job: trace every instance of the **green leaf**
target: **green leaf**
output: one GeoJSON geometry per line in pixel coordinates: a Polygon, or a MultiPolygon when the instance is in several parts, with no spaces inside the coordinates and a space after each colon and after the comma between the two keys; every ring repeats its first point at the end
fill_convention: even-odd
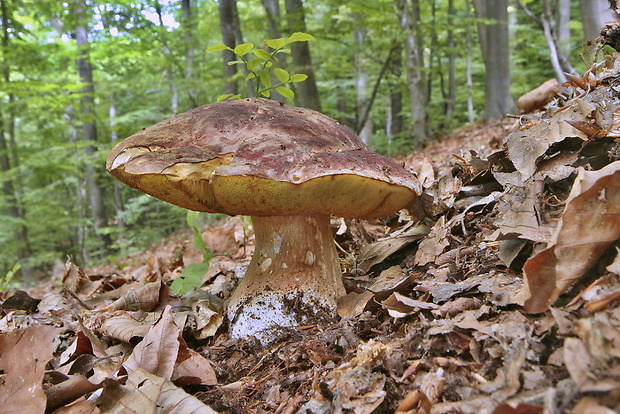
{"type": "Polygon", "coordinates": [[[250,72],[246,77],[245,79],[246,81],[252,79],[256,77],[255,73],[250,72]]]}
{"type": "Polygon", "coordinates": [[[308,75],[304,74],[293,74],[290,78],[290,82],[301,82],[307,79],[308,77],[308,75]]]}
{"type": "Polygon", "coordinates": [[[310,41],[315,39],[315,37],[309,34],[301,32],[294,32],[289,38],[287,43],[289,43],[301,41],[310,41]]]}
{"type": "Polygon", "coordinates": [[[236,95],[230,94],[224,94],[219,96],[218,97],[216,101],[216,102],[220,102],[226,100],[231,100],[238,99],[242,96],[239,94],[234,94],[236,95]]]}
{"type": "Polygon", "coordinates": [[[182,295],[201,286],[203,278],[209,269],[209,262],[202,262],[200,263],[195,263],[187,265],[182,271],[181,276],[174,280],[170,286],[171,290],[176,293],[182,295]]]}
{"type": "Polygon", "coordinates": [[[274,68],[273,71],[276,76],[280,81],[281,82],[288,82],[291,77],[289,73],[285,70],[280,68],[274,68]]]}
{"type": "Polygon", "coordinates": [[[267,45],[273,49],[280,49],[284,46],[286,45],[286,40],[283,38],[279,38],[275,39],[272,39],[264,41],[267,45]]]}
{"type": "Polygon", "coordinates": [[[238,56],[242,56],[246,54],[251,50],[253,49],[254,45],[251,43],[246,43],[238,45],[234,48],[233,52],[238,56]]]}
{"type": "Polygon", "coordinates": [[[234,61],[228,62],[228,65],[231,66],[237,64],[242,64],[243,62],[238,60],[236,61],[234,61]]]}
{"type": "Polygon", "coordinates": [[[290,89],[286,87],[280,86],[275,88],[277,92],[281,94],[283,96],[288,99],[293,99],[294,97],[294,92],[290,89]]]}
{"type": "Polygon", "coordinates": [[[207,52],[213,52],[225,50],[231,50],[232,52],[232,48],[229,47],[224,44],[217,44],[219,45],[215,45],[207,49],[207,52]]]}
{"type": "Polygon", "coordinates": [[[253,50],[253,53],[259,58],[263,60],[270,60],[274,59],[274,57],[263,49],[255,49],[257,50],[253,50]]]}
{"type": "Polygon", "coordinates": [[[272,85],[272,83],[271,78],[269,73],[265,71],[261,71],[258,75],[259,75],[259,79],[262,85],[266,88],[270,88],[272,85]]]}
{"type": "Polygon", "coordinates": [[[248,70],[251,71],[255,71],[261,64],[264,60],[259,58],[253,58],[248,61],[246,65],[248,70]]]}
{"type": "Polygon", "coordinates": [[[260,90],[260,94],[264,96],[265,97],[269,98],[271,96],[271,92],[268,90],[266,89],[261,91],[260,90]]]}

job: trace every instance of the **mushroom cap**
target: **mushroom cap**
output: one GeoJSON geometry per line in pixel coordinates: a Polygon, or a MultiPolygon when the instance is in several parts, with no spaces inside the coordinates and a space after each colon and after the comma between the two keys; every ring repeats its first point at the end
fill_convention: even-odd
{"type": "Polygon", "coordinates": [[[287,215],[334,215],[351,218],[381,217],[394,213],[415,199],[422,191],[417,179],[393,161],[370,151],[354,132],[329,117],[309,109],[287,106],[273,100],[251,98],[209,104],[172,117],[135,134],[116,145],[109,154],[106,167],[112,175],[127,185],[160,199],[191,210],[219,213],[262,216],[287,215]]]}

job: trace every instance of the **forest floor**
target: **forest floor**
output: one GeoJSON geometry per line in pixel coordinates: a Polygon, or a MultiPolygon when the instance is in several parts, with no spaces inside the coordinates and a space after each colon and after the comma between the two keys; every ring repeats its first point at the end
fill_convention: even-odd
{"type": "Polygon", "coordinates": [[[340,322],[327,326],[307,326],[284,330],[271,344],[229,338],[221,302],[229,294],[252,253],[253,239],[249,223],[238,216],[209,224],[201,235],[215,255],[201,290],[178,298],[168,287],[185,265],[201,261],[201,252],[193,247],[190,232],[164,240],[147,250],[94,269],[84,270],[69,262],[50,281],[29,291],[0,293],[0,412],[5,413],[365,413],[620,413],[620,143],[619,76],[613,62],[595,78],[576,80],[574,93],[556,101],[543,113],[462,128],[416,152],[398,159],[417,174],[424,186],[423,207],[427,217],[419,220],[419,208],[380,220],[333,220],[348,294],[339,303],[340,322]]]}

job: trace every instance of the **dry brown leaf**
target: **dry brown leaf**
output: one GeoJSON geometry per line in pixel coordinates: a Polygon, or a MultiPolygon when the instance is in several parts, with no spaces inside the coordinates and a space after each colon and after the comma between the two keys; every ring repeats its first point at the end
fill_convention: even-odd
{"type": "Polygon", "coordinates": [[[179,386],[183,386],[192,384],[211,385],[217,384],[217,378],[214,370],[209,361],[197,352],[188,347],[184,340],[180,339],[180,346],[172,377],[172,381],[179,386]]]}
{"type": "Polygon", "coordinates": [[[174,321],[170,311],[171,307],[167,306],[162,313],[160,318],[148,331],[140,343],[134,349],[132,353],[123,364],[128,373],[140,369],[163,378],[167,380],[171,379],[175,364],[179,351],[180,344],[179,339],[180,330],[174,321]]]}
{"type": "Polygon", "coordinates": [[[421,309],[434,310],[441,308],[436,304],[407,297],[397,292],[394,292],[385,300],[380,303],[388,312],[392,317],[397,318],[404,317],[413,313],[421,309]]]}
{"type": "Polygon", "coordinates": [[[359,269],[368,272],[372,266],[380,263],[394,253],[406,246],[421,238],[428,232],[428,228],[424,225],[411,226],[406,232],[394,237],[389,237],[364,246],[361,250],[358,257],[359,269]]]}
{"type": "Polygon", "coordinates": [[[38,325],[0,335],[0,372],[4,373],[0,378],[0,411],[4,414],[43,413],[46,407],[46,397],[42,387],[42,382],[47,362],[51,359],[59,342],[56,337],[60,334],[61,329],[49,326],[38,325]]]}
{"type": "Polygon", "coordinates": [[[83,399],[75,402],[69,405],[60,408],[54,411],[53,414],[99,414],[101,413],[95,402],[88,400],[83,399]]]}
{"type": "Polygon", "coordinates": [[[90,383],[83,375],[72,375],[65,381],[54,385],[44,390],[47,397],[47,410],[49,411],[70,403],[102,386],[90,383]]]}
{"type": "Polygon", "coordinates": [[[449,225],[446,224],[445,216],[441,216],[434,225],[426,237],[420,243],[415,256],[415,264],[422,266],[434,261],[438,255],[442,253],[443,251],[449,244],[447,237],[449,229],[449,225]]]}
{"type": "Polygon", "coordinates": [[[218,414],[214,410],[204,404],[195,397],[188,394],[180,388],[176,387],[173,383],[141,369],[137,369],[128,376],[125,385],[116,384],[105,389],[99,400],[99,406],[102,414],[124,413],[131,414],[218,414]]]}
{"type": "Polygon", "coordinates": [[[160,302],[162,295],[162,290],[167,291],[167,286],[160,281],[148,284],[136,290],[131,290],[124,296],[115,301],[113,305],[116,310],[124,310],[133,311],[142,310],[147,312],[153,310],[160,302]]]}
{"type": "Polygon", "coordinates": [[[586,171],[580,168],[563,215],[549,246],[544,250],[530,258],[524,266],[524,270],[529,297],[525,303],[525,311],[531,313],[543,312],[568,288],[591,267],[595,264],[611,244],[620,237],[620,160],[597,171],[586,171]]]}
{"type": "Polygon", "coordinates": [[[150,326],[133,318],[130,314],[124,311],[115,312],[114,316],[106,318],[99,329],[99,332],[103,334],[128,343],[135,339],[144,337],[150,328],[150,326]]]}
{"type": "Polygon", "coordinates": [[[371,300],[379,295],[385,297],[388,293],[406,285],[413,279],[414,275],[406,276],[400,266],[392,266],[382,272],[365,292],[359,294],[352,292],[340,299],[338,303],[338,313],[341,318],[351,318],[360,315],[366,308],[371,300]]]}

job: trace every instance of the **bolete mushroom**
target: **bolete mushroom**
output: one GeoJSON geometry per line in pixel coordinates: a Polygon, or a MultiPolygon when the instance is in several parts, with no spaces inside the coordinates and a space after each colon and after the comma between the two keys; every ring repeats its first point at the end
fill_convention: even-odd
{"type": "Polygon", "coordinates": [[[268,329],[331,321],[335,317],[337,299],[345,294],[337,252],[330,226],[330,215],[348,218],[374,218],[390,215],[415,200],[422,190],[416,178],[394,162],[373,152],[348,128],[328,117],[312,110],[287,106],[272,100],[252,98],[210,104],[179,114],[130,136],[112,149],[107,160],[107,170],[123,183],[160,199],[191,210],[251,216],[255,234],[255,251],[245,275],[229,300],[227,310],[233,337],[256,336],[264,342],[269,340],[268,329]]]}

